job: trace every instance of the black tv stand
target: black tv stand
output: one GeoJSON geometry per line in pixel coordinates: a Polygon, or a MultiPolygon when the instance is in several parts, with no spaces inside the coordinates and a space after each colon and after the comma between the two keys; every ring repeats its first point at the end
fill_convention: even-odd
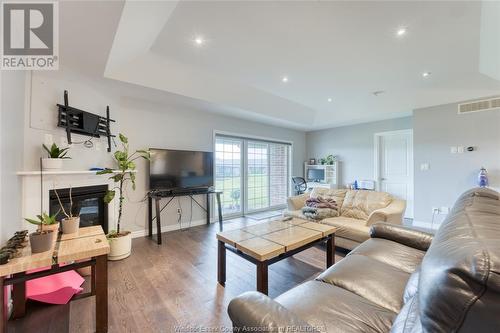
{"type": "Polygon", "coordinates": [[[193,188],[187,189],[184,188],[180,189],[165,189],[151,190],[148,194],[148,237],[153,238],[153,221],[156,220],[157,234],[157,244],[162,245],[161,228],[161,213],[170,203],[174,198],[178,197],[187,196],[203,210],[206,212],[206,222],[208,226],[210,223],[210,195],[215,195],[216,197],[218,212],[219,231],[223,231],[222,215],[222,211],[220,197],[222,191],[218,191],[208,188],[193,188]],[[196,195],[206,195],[206,208],[197,201],[194,197],[196,195]],[[160,208],[160,201],[164,198],[169,198],[169,200],[160,208]],[[153,218],[153,199],[155,204],[155,215],[153,218]]]}

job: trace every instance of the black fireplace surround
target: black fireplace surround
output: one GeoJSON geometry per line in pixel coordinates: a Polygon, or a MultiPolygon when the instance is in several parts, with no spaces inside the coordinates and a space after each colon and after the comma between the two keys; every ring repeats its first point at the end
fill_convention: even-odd
{"type": "MultiPolygon", "coordinates": [[[[105,233],[108,233],[108,208],[104,201],[104,197],[108,188],[108,185],[100,185],[96,186],[89,186],[72,188],[72,193],[73,205],[72,214],[80,216],[80,227],[101,225],[105,233]]],[[[60,207],[56,194],[54,190],[50,190],[49,195],[49,211],[50,215],[58,213],[57,218],[58,222],[65,217],[60,207]]],[[[70,206],[69,188],[57,189],[57,192],[66,211],[68,211],[70,206]]]]}

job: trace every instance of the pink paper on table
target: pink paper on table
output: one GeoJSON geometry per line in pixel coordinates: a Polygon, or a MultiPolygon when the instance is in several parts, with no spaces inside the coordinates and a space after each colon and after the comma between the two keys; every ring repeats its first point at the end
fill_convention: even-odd
{"type": "MultiPolygon", "coordinates": [[[[85,280],[75,271],[68,271],[32,280],[26,282],[26,293],[28,298],[34,300],[41,302],[53,304],[67,304],[73,296],[83,290],[81,286],[85,280]]],[[[44,269],[30,271],[32,272],[39,271],[44,269]]]]}

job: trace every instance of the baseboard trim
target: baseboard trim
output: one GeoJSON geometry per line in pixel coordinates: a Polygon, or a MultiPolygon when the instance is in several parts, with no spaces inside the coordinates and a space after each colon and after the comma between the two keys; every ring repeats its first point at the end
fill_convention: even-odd
{"type": "Polygon", "coordinates": [[[435,223],[433,224],[429,222],[413,220],[412,225],[412,226],[424,228],[436,230],[439,228],[440,224],[441,223],[435,223]]]}
{"type": "MultiPolygon", "coordinates": [[[[206,220],[204,219],[202,220],[192,221],[190,225],[186,222],[182,222],[182,230],[192,227],[204,225],[206,224],[206,220]]],[[[167,232],[179,230],[181,230],[181,225],[180,227],[178,223],[177,224],[171,225],[162,225],[161,229],[162,233],[167,232]]],[[[134,238],[144,237],[148,235],[148,229],[146,228],[142,230],[131,231],[131,237],[134,238]]],[[[153,226],[153,232],[154,236],[157,233],[155,228],[157,227],[153,226]]],[[[210,223],[214,223],[213,221],[210,223]]]]}

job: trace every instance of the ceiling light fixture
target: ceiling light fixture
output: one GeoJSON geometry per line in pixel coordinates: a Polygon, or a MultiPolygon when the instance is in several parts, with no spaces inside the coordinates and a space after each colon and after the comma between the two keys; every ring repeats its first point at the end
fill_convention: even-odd
{"type": "Polygon", "coordinates": [[[430,76],[431,74],[431,72],[423,72],[422,75],[422,77],[426,78],[430,76]]]}
{"type": "Polygon", "coordinates": [[[402,36],[406,35],[407,31],[407,28],[405,27],[401,27],[396,31],[396,35],[399,37],[403,37],[402,36]]]}
{"type": "Polygon", "coordinates": [[[287,76],[283,76],[282,78],[282,82],[285,83],[287,83],[289,79],[288,78],[287,76]]]}
{"type": "Polygon", "coordinates": [[[334,100],[332,98],[328,98],[327,100],[328,102],[332,102],[334,100]]]}
{"type": "Polygon", "coordinates": [[[200,46],[204,44],[205,42],[205,40],[200,36],[199,36],[194,39],[194,43],[198,46],[200,46]]]}

